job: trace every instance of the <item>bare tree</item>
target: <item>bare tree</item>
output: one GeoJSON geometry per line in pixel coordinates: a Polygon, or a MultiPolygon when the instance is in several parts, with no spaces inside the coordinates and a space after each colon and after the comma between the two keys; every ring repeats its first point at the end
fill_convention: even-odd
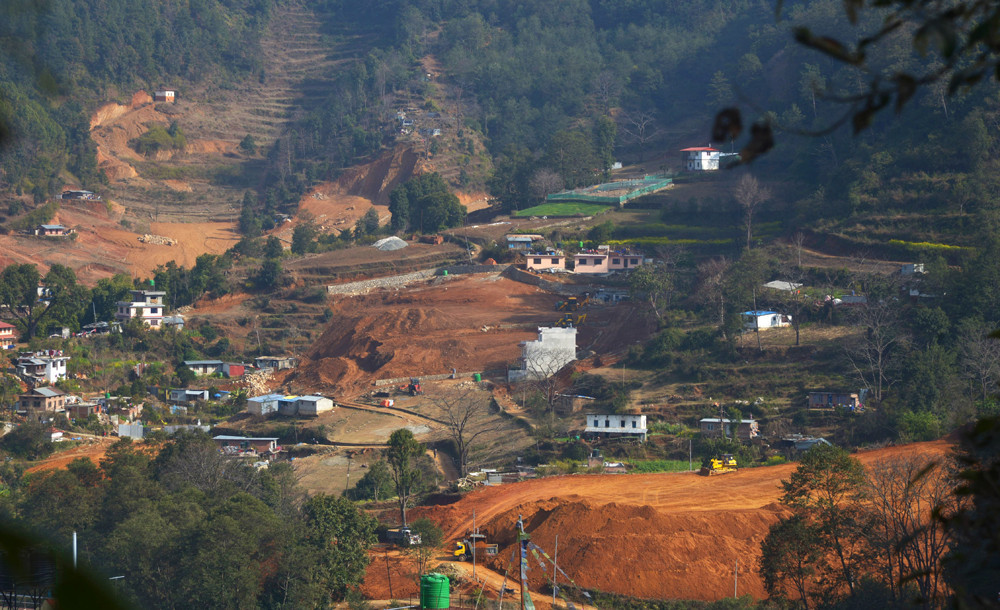
{"type": "Polygon", "coordinates": [[[1000,342],[990,336],[990,331],[983,327],[971,328],[964,331],[959,341],[960,349],[960,362],[966,377],[976,384],[977,392],[981,400],[987,400],[991,394],[995,392],[998,386],[997,382],[1000,377],[1000,342]]]}
{"type": "Polygon", "coordinates": [[[751,249],[752,239],[753,216],[762,203],[770,199],[772,194],[769,188],[761,186],[757,179],[749,174],[743,174],[739,180],[734,190],[734,197],[743,211],[744,224],[746,229],[746,240],[747,250],[751,249]]]}
{"type": "Polygon", "coordinates": [[[876,302],[869,301],[865,306],[857,310],[856,326],[862,330],[862,336],[854,346],[847,348],[846,354],[851,366],[862,383],[868,390],[876,403],[881,402],[885,391],[896,381],[891,376],[891,367],[896,351],[905,340],[899,319],[897,310],[886,301],[876,302]]]}
{"type": "Polygon", "coordinates": [[[456,447],[460,473],[463,477],[468,474],[470,452],[479,438],[485,435],[489,436],[501,429],[503,422],[499,417],[491,416],[491,395],[474,389],[469,389],[457,395],[437,395],[431,400],[441,411],[448,426],[448,431],[456,447]]]}
{"type": "Polygon", "coordinates": [[[725,280],[731,263],[726,257],[718,257],[700,263],[697,268],[699,280],[698,294],[702,301],[717,308],[719,326],[724,340],[726,337],[726,322],[725,318],[726,304],[725,280]]]}
{"type": "Polygon", "coordinates": [[[642,110],[621,114],[619,128],[627,142],[638,144],[640,157],[639,158],[640,164],[644,159],[645,146],[659,135],[660,131],[656,124],[656,120],[653,114],[647,111],[642,110]]]}
{"type": "Polygon", "coordinates": [[[547,168],[542,168],[535,173],[530,180],[529,186],[533,194],[540,199],[544,199],[546,195],[562,190],[565,184],[564,179],[559,174],[552,170],[547,168]]]}
{"type": "Polygon", "coordinates": [[[611,106],[618,97],[622,89],[622,83],[620,78],[613,71],[607,70],[601,72],[594,78],[593,87],[595,97],[603,113],[607,114],[610,110],[611,106]]]}
{"type": "Polygon", "coordinates": [[[868,533],[873,545],[879,552],[884,577],[896,597],[903,594],[903,582],[916,582],[924,608],[940,607],[946,593],[942,578],[941,561],[948,546],[948,536],[941,519],[933,515],[948,517],[955,509],[954,483],[945,466],[923,456],[910,455],[880,460],[871,465],[867,472],[867,494],[873,516],[872,525],[868,533]]]}
{"type": "Polygon", "coordinates": [[[792,236],[791,243],[795,250],[797,263],[797,267],[802,268],[802,256],[805,239],[805,235],[802,231],[798,231],[792,236]]]}

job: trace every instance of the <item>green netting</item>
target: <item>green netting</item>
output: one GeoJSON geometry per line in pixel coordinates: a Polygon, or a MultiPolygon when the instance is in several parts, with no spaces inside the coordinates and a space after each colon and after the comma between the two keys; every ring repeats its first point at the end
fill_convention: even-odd
{"type": "Polygon", "coordinates": [[[600,184],[580,189],[551,194],[546,197],[547,201],[555,202],[566,201],[574,201],[612,205],[624,205],[627,201],[668,188],[672,183],[672,178],[661,175],[655,175],[634,179],[600,184]]]}

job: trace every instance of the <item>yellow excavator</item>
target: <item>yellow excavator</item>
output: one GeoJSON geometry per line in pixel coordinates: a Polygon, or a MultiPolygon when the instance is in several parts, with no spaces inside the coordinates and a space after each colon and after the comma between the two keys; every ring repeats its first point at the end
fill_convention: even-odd
{"type": "Polygon", "coordinates": [[[702,467],[700,474],[706,476],[711,476],[736,472],[737,470],[737,463],[735,457],[731,454],[724,454],[719,458],[710,458],[708,465],[702,467]]]}

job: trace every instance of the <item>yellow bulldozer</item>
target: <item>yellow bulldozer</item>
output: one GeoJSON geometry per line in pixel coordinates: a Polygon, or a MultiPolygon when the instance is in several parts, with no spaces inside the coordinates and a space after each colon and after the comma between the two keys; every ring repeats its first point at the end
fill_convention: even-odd
{"type": "Polygon", "coordinates": [[[735,457],[731,454],[724,454],[719,458],[711,458],[706,466],[701,467],[700,474],[704,476],[713,476],[723,474],[732,473],[737,471],[737,463],[735,457]]]}

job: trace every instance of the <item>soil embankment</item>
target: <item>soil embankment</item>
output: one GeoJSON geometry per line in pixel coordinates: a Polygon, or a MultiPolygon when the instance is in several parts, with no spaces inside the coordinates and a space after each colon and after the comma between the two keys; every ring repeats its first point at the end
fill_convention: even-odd
{"type": "MultiPolygon", "coordinates": [[[[559,538],[559,564],[580,586],[644,598],[714,600],[733,595],[734,567],[739,564],[739,594],[767,597],[757,570],[761,543],[771,525],[788,510],[780,505],[780,482],[792,473],[795,463],[772,467],[745,469],[730,475],[704,478],[695,474],[589,475],[553,477],[481,489],[450,505],[413,510],[413,517],[428,516],[441,524],[448,540],[457,539],[471,528],[473,510],[479,526],[491,542],[500,544],[500,554],[487,565],[503,574],[516,543],[515,522],[521,514],[533,541],[552,554],[556,534],[559,538]]],[[[857,457],[866,464],[897,455],[943,456],[952,446],[944,440],[857,453],[857,457]]],[[[532,589],[544,585],[546,574],[538,569],[532,571],[532,589]]]]}

